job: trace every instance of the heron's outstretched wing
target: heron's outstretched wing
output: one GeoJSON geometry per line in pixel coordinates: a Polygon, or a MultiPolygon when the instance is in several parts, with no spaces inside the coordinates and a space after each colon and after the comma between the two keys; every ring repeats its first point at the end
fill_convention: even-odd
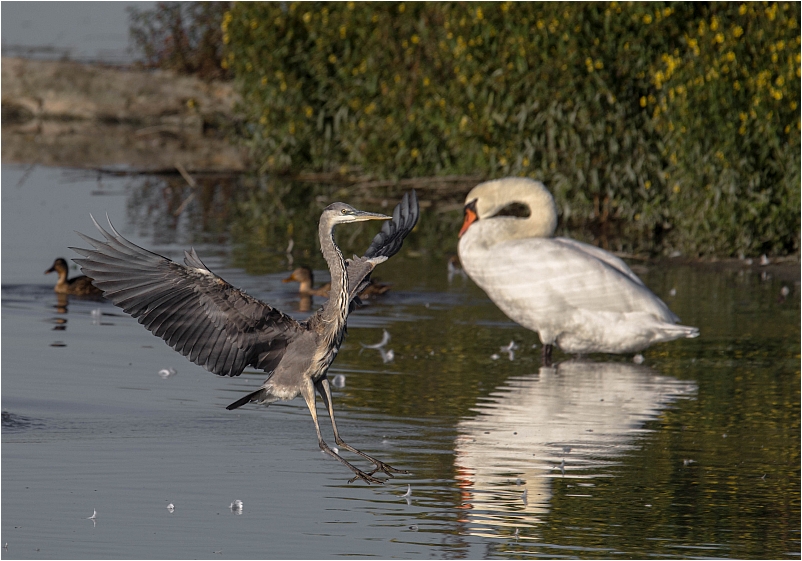
{"type": "Polygon", "coordinates": [[[397,253],[400,249],[405,238],[412,230],[416,224],[419,216],[419,205],[416,193],[413,189],[404,195],[393,211],[392,220],[384,222],[381,230],[374,238],[372,242],[362,257],[355,257],[346,261],[350,295],[352,302],[356,296],[369,285],[371,271],[376,265],[397,253]]]}
{"type": "Polygon", "coordinates": [[[279,364],[289,341],[303,329],[294,319],[232,286],[209,270],[193,250],[185,253],[185,266],[142,248],[123,238],[109,222],[110,234],[92,219],[107,241],[99,241],[79,233],[94,249],[71,248],[85,258],[75,260],[109,300],[135,318],[150,331],[191,361],[218,375],[237,376],[249,365],[270,372],[279,364]]]}

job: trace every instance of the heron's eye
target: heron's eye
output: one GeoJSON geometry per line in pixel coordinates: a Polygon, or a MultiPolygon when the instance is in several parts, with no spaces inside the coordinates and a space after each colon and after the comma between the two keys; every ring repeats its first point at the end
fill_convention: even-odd
{"type": "Polygon", "coordinates": [[[342,209],[341,213],[344,215],[348,213],[348,210],[344,208],[345,209],[342,209]]]}

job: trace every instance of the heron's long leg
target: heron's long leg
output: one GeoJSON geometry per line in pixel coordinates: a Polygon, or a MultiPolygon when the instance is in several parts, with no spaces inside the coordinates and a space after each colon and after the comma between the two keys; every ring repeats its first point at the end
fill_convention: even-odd
{"type": "Polygon", "coordinates": [[[395,468],[347,444],[339,435],[335,420],[332,400],[329,382],[327,378],[323,378],[314,384],[320,394],[329,414],[336,444],[352,452],[361,456],[374,464],[376,468],[373,473],[377,471],[381,471],[393,478],[393,473],[409,473],[408,471],[395,468]]]}
{"type": "Polygon", "coordinates": [[[355,473],[355,477],[349,481],[349,483],[359,478],[368,483],[374,483],[383,484],[382,480],[375,478],[368,474],[358,469],[336,453],[326,444],[322,437],[317,417],[316,410],[314,387],[310,379],[306,379],[301,385],[301,393],[305,400],[312,416],[317,434],[320,449],[329,455],[341,462],[355,473]]]}

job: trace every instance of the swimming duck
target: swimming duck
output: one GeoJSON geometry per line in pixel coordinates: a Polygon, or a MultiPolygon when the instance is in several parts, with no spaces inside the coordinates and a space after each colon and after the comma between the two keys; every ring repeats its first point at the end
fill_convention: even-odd
{"type": "Polygon", "coordinates": [[[304,266],[294,269],[289,277],[285,278],[282,282],[286,283],[291,282],[299,282],[299,294],[306,296],[320,296],[328,299],[330,293],[331,283],[326,283],[318,288],[312,288],[314,283],[314,278],[312,270],[309,267],[304,266]]]}
{"type": "Polygon", "coordinates": [[[101,296],[102,292],[92,284],[92,279],[86,276],[78,276],[68,280],[68,264],[64,258],[57,258],[51,267],[43,274],[48,274],[54,272],[58,273],[58,280],[53,290],[59,294],[66,294],[84,296],[101,296]]]}
{"type": "Polygon", "coordinates": [[[479,184],[468,193],[464,208],[464,222],[459,234],[458,252],[465,271],[506,315],[521,325],[538,332],[542,343],[544,361],[549,362],[554,343],[567,353],[582,354],[594,352],[615,353],[632,353],[643,349],[654,343],[699,336],[699,329],[677,324],[679,319],[630,269],[621,259],[597,247],[570,239],[553,236],[557,223],[557,210],[553,197],[542,183],[524,178],[506,178],[479,184]],[[529,217],[497,216],[500,211],[515,202],[529,207],[529,217]]]}
{"type": "MultiPolygon", "coordinates": [[[[331,283],[326,283],[317,288],[312,288],[314,283],[314,276],[312,271],[309,267],[301,266],[292,271],[291,275],[283,280],[284,283],[291,282],[299,282],[299,293],[303,296],[319,296],[327,298],[329,297],[331,283]]],[[[359,293],[359,298],[363,299],[370,298],[386,293],[390,289],[390,285],[376,282],[372,280],[363,291],[359,293]]]]}

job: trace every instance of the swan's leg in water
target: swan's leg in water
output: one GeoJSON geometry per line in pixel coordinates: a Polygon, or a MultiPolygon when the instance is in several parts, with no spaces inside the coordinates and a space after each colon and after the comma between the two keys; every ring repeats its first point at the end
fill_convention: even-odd
{"type": "Polygon", "coordinates": [[[553,344],[544,344],[542,348],[541,359],[542,357],[542,364],[545,366],[552,366],[552,360],[553,344]]]}
{"type": "Polygon", "coordinates": [[[349,445],[345,441],[340,438],[335,422],[330,387],[328,379],[324,377],[314,384],[320,394],[324,403],[327,408],[331,421],[336,444],[352,452],[361,456],[374,464],[376,468],[370,475],[378,471],[382,471],[390,477],[393,477],[392,473],[409,473],[408,471],[397,469],[368,455],[349,445]]]}

